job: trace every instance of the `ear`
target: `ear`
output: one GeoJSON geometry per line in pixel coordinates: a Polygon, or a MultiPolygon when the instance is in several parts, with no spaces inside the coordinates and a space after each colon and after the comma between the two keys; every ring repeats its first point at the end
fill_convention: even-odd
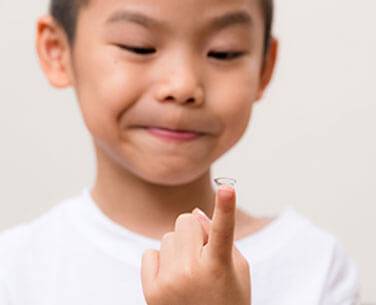
{"type": "Polygon", "coordinates": [[[271,38],[269,50],[265,56],[264,61],[261,72],[260,85],[256,100],[257,100],[261,99],[264,93],[272,78],[276,63],[278,52],[278,44],[279,46],[278,40],[274,37],[271,38]]]}
{"type": "Polygon", "coordinates": [[[37,24],[36,41],[36,49],[41,66],[51,85],[57,88],[64,88],[72,85],[73,77],[71,66],[71,50],[65,33],[51,15],[39,17],[37,24]]]}

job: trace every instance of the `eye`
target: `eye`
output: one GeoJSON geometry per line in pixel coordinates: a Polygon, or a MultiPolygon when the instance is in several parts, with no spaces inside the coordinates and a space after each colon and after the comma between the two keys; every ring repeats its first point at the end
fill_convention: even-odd
{"type": "MultiPolygon", "coordinates": [[[[156,48],[150,48],[134,46],[122,45],[118,44],[117,46],[122,49],[136,54],[139,55],[147,55],[152,54],[156,52],[156,48]]],[[[212,56],[219,60],[232,60],[242,56],[246,52],[240,52],[232,51],[230,52],[209,52],[209,56],[212,56]]]]}
{"type": "Polygon", "coordinates": [[[244,56],[244,52],[238,52],[232,51],[234,52],[209,52],[209,56],[215,57],[216,59],[223,60],[232,60],[242,56],[243,54],[244,56]]]}
{"type": "Polygon", "coordinates": [[[121,45],[116,45],[122,49],[126,50],[133,53],[140,55],[146,55],[150,54],[155,53],[156,50],[153,48],[149,48],[133,46],[121,45]]]}

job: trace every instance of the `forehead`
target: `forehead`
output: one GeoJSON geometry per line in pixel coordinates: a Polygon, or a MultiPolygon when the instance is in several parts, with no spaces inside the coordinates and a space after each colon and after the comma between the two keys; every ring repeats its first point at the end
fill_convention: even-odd
{"type": "Polygon", "coordinates": [[[138,23],[152,28],[163,27],[199,27],[216,27],[219,29],[233,23],[251,27],[263,27],[262,16],[262,10],[258,0],[157,0],[91,0],[89,5],[85,10],[88,15],[90,15],[90,20],[101,26],[106,26],[115,24],[116,22],[127,21],[138,23]]]}

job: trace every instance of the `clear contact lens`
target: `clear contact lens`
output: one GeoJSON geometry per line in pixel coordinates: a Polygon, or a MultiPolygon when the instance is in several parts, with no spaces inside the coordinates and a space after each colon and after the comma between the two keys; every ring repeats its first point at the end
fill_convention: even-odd
{"type": "Polygon", "coordinates": [[[214,180],[217,186],[219,187],[223,185],[234,187],[235,187],[237,181],[235,179],[226,177],[217,177],[219,178],[215,178],[214,180]]]}

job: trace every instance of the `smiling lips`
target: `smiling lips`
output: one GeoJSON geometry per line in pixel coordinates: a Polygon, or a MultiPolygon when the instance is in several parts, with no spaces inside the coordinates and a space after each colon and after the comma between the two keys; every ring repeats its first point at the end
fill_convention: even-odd
{"type": "Polygon", "coordinates": [[[160,138],[169,140],[173,140],[184,141],[196,139],[201,136],[202,136],[202,133],[195,132],[189,131],[181,131],[155,127],[145,127],[146,130],[153,135],[160,138]]]}

